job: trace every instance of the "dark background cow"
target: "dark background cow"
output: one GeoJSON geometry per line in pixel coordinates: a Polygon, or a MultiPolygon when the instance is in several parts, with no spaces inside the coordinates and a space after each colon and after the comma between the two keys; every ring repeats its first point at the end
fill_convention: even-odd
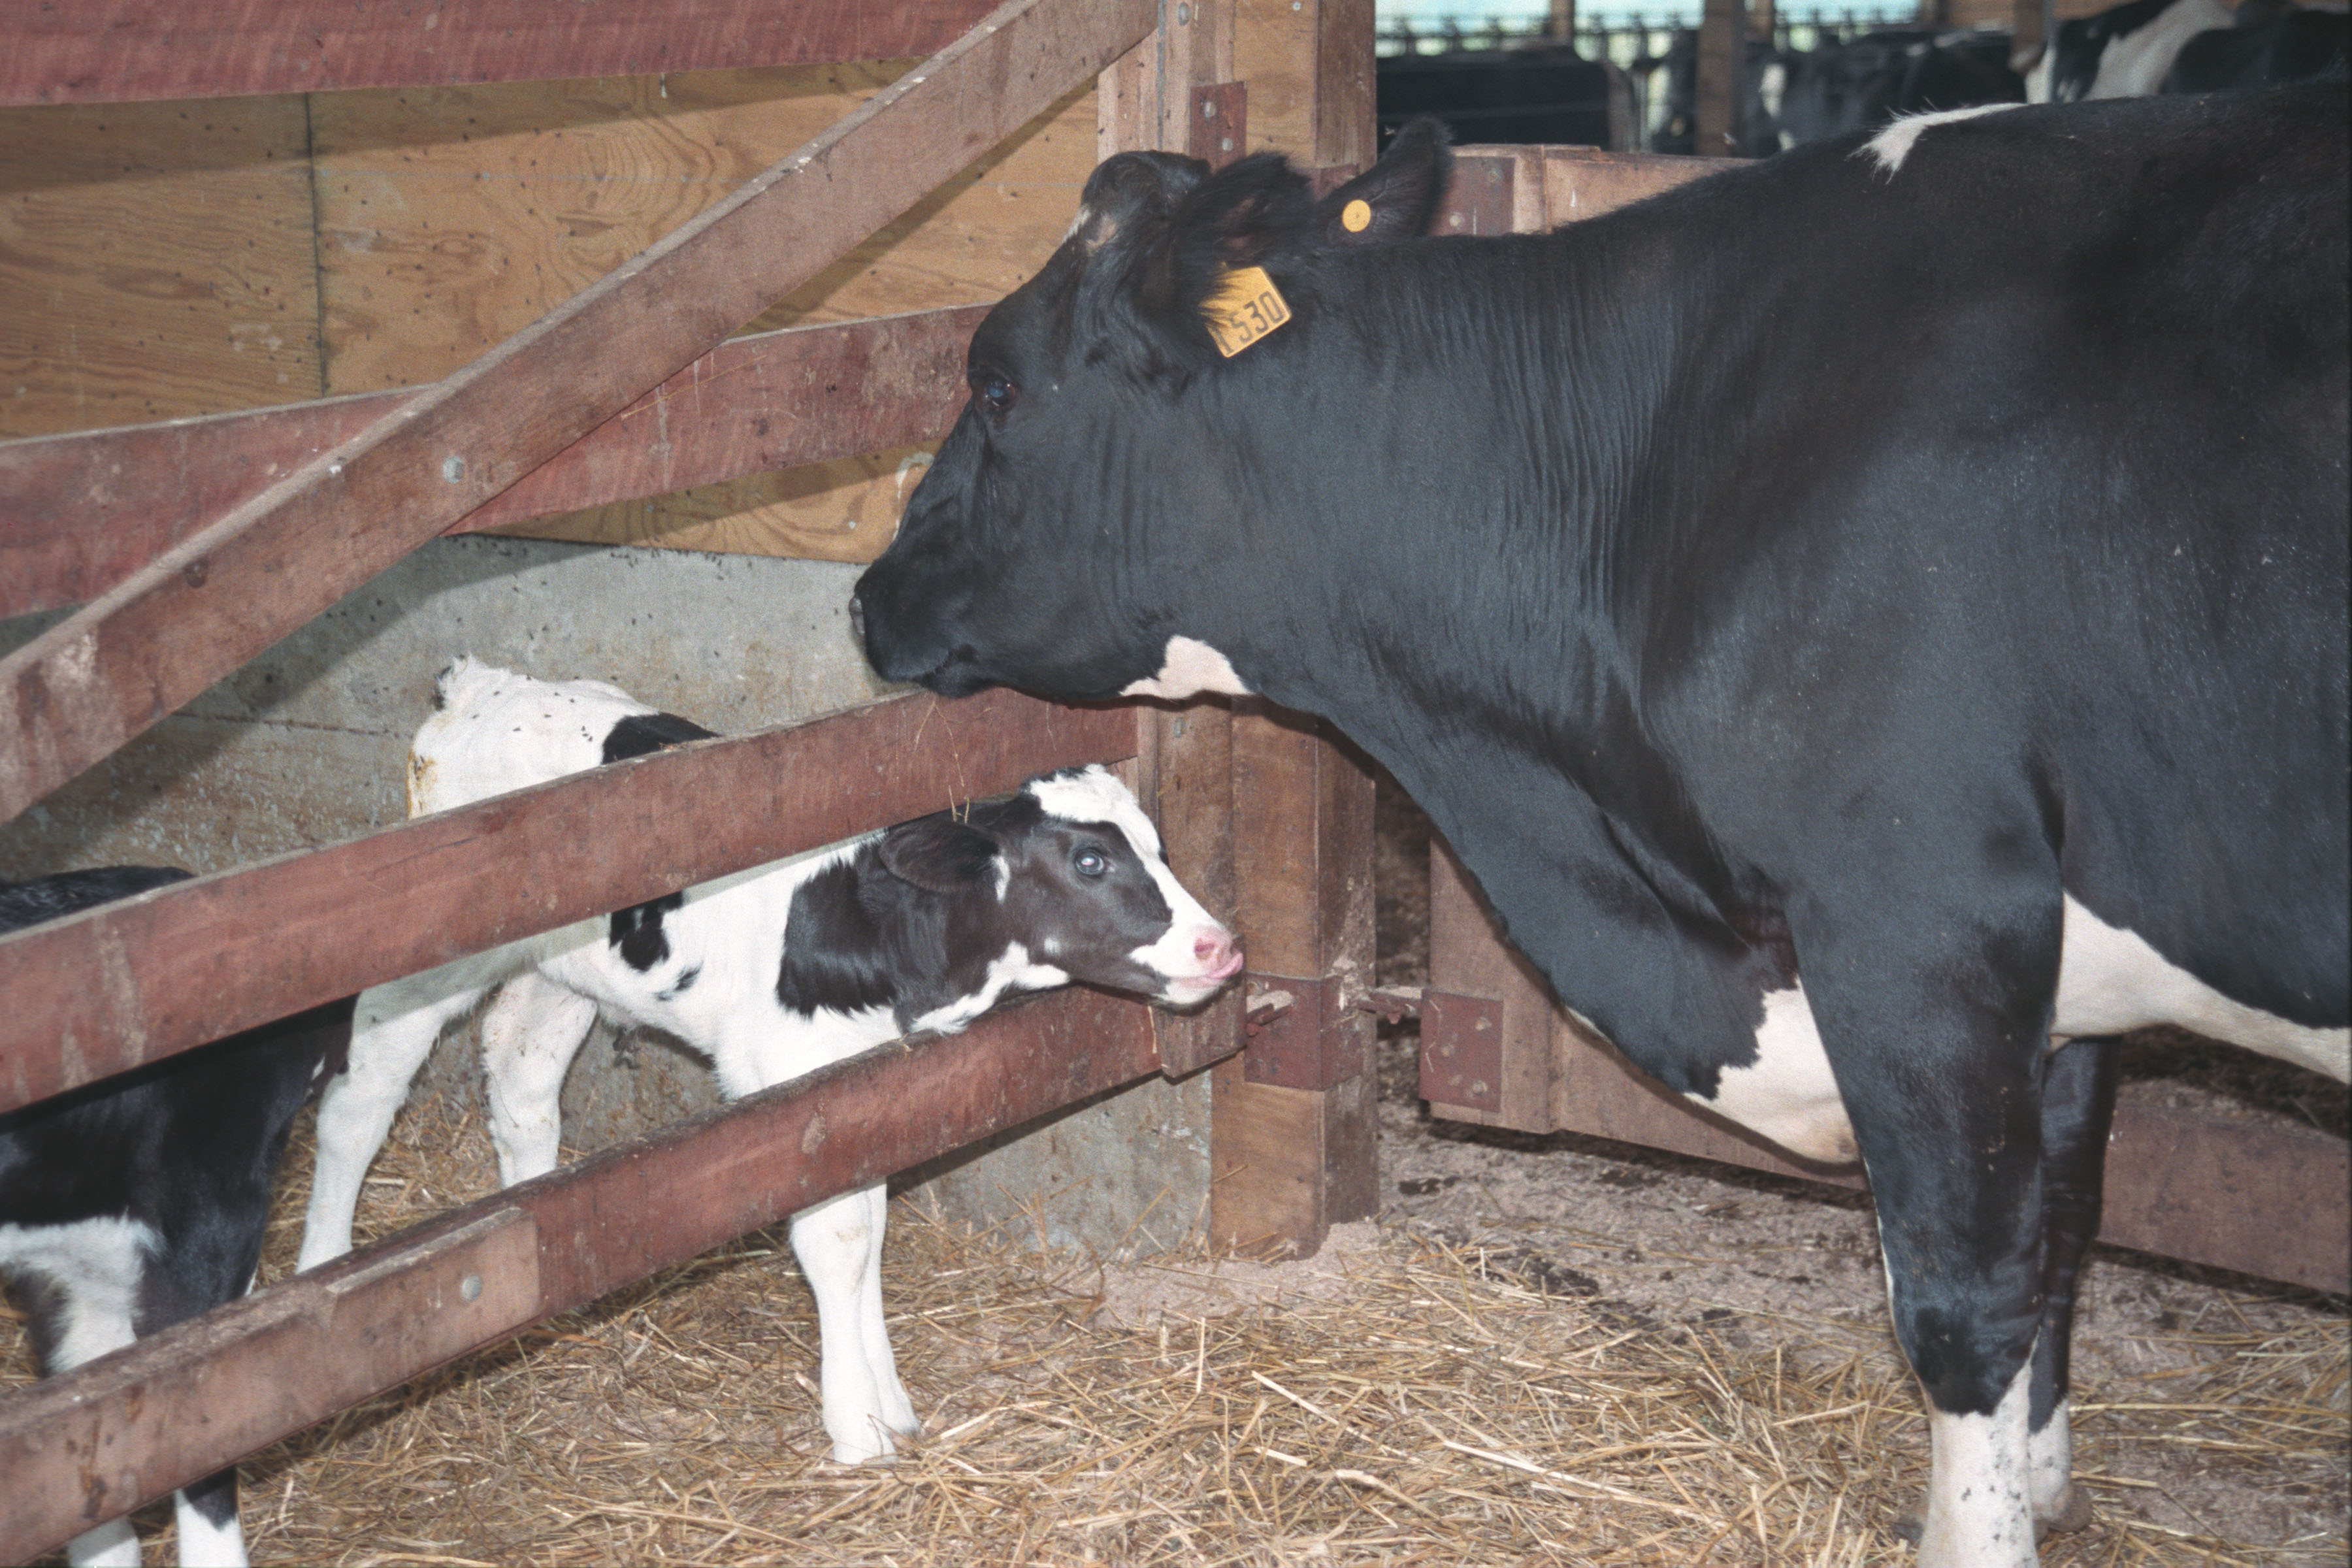
{"type": "Polygon", "coordinates": [[[1869,1167],[1897,1333],[1928,1397],[1934,1460],[1920,1557],[1934,1565],[2033,1563],[2035,1527],[2078,1522],[2064,1397],[2074,1275],[2096,1219],[2116,1033],[2160,1020],[2352,1077],[2347,566],[2347,99],[2341,83],[2299,92],[1997,110],[1819,142],[1548,236],[1421,241],[1447,161],[1428,127],[1320,204],[1277,158],[1219,173],[1171,154],[1126,154],[1096,172],[1070,239],[974,335],[971,402],[852,605],[876,668],[955,695],[1002,683],[1061,699],[1252,691],[1337,721],[1423,804],[1558,996],[1665,1085],[1816,1158],[1857,1151],[1869,1167]],[[1206,315],[1236,281],[1286,301],[1289,321],[1223,358],[1206,315]]]}

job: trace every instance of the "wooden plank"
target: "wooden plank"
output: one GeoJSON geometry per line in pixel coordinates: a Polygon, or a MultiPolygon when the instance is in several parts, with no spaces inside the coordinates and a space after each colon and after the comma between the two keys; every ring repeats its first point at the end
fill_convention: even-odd
{"type": "Polygon", "coordinates": [[[76,5],[12,5],[9,48],[0,58],[0,104],[99,103],[622,75],[926,56],[942,49],[989,15],[988,0],[807,0],[790,5],[745,6],[737,0],[667,0],[659,5],[583,5],[562,0],[81,0],[76,5]]]}
{"type": "Polygon", "coordinates": [[[1066,710],[998,690],[954,704],[920,693],[742,738],[709,742],[570,777],[322,848],[212,875],[0,939],[0,1111],[469,952],[992,793],[1054,767],[1129,757],[1137,749],[1133,710],[1066,710]]]}
{"type": "Polygon", "coordinates": [[[499,491],[718,342],[767,301],[791,289],[1066,90],[1070,78],[1107,65],[1150,19],[1143,0],[1010,0],[988,23],[866,103],[834,129],[480,361],[180,545],[87,608],[0,662],[0,818],[11,816],[499,491]]]}
{"type": "MultiPolygon", "coordinates": [[[[735,338],[707,353],[457,524],[452,531],[509,530],[521,521],[943,437],[964,401],[963,350],[987,307],[973,306],[735,338]]],[[[264,410],[0,444],[0,616],[89,600],[285,473],[361,432],[415,395],[402,392],[364,395],[264,410]]]]}
{"type": "Polygon", "coordinates": [[[2343,1138],[2277,1119],[2223,1117],[2128,1101],[2117,1109],[2108,1147],[2101,1239],[2118,1245],[2341,1294],[2352,1289],[2352,1147],[2343,1138]]]}
{"type": "Polygon", "coordinates": [[[0,110],[0,437],[35,436],[313,397],[320,388],[310,182],[303,100],[283,98],[103,109],[0,110]]]}
{"type": "Polygon", "coordinates": [[[1600,215],[1702,176],[1740,165],[1741,160],[1675,156],[1635,153],[1608,153],[1592,148],[1559,146],[1540,148],[1540,215],[1530,219],[1530,228],[1546,228],[1600,215]]]}
{"type": "Polygon", "coordinates": [[[1743,0],[1704,0],[1698,39],[1695,116],[1695,152],[1703,156],[1719,156],[1733,148],[1740,133],[1746,62],[1743,0]]]}
{"type": "MultiPolygon", "coordinates": [[[[322,293],[332,391],[430,383],[529,323],[628,255],[726,195],[780,153],[817,133],[905,69],[898,63],[397,93],[353,93],[319,100],[322,293]]],[[[1082,83],[895,220],[764,310],[751,325],[764,330],[994,300],[1034,272],[1065,232],[1093,161],[1092,84],[1082,83]]],[[[904,444],[797,470],[745,475],[694,489],[499,526],[499,531],[583,542],[866,560],[886,546],[908,487],[929,453],[904,444]]]]}
{"type": "Polygon", "coordinates": [[[16,1394],[0,1407],[0,1559],[26,1562],[99,1521],[115,1516],[539,1318],[578,1306],[802,1208],[1150,1073],[1158,1064],[1143,1006],[1076,988],[983,1019],[958,1037],[882,1049],[703,1115],[439,1218],[386,1244],[287,1282],[16,1394]]]}
{"type": "Polygon", "coordinates": [[[1502,1076],[1498,1105],[1492,1110],[1453,1101],[1431,1075],[1424,1074],[1421,1089],[1433,1114],[1455,1121],[1534,1131],[1551,1131],[1560,1112],[1553,1085],[1553,1005],[1549,987],[1524,957],[1496,936],[1483,899],[1441,836],[1433,832],[1430,853],[1430,985],[1438,991],[1499,1002],[1502,1076]]]}
{"type": "MultiPolygon", "coordinates": [[[[1174,709],[1151,706],[1139,709],[1140,757],[1138,793],[1153,809],[1171,870],[1213,915],[1233,925],[1238,919],[1237,878],[1233,828],[1234,786],[1231,710],[1219,702],[1204,702],[1174,709]]],[[[1172,1077],[1192,1072],[1240,1047],[1243,994],[1236,986],[1190,1016],[1162,1010],[1152,1015],[1165,1069],[1172,1077]]]]}
{"type": "Polygon", "coordinates": [[[1375,0],[1319,0],[1316,41],[1313,163],[1318,166],[1349,163],[1369,169],[1378,153],[1374,86],[1375,0]]]}
{"type": "Polygon", "coordinates": [[[1372,784],[1369,773],[1328,740],[1318,721],[1244,699],[1236,704],[1233,732],[1234,839],[1239,917],[1253,977],[1302,981],[1301,993],[1321,998],[1318,1058],[1334,1086],[1319,1090],[1254,1080],[1246,1059],[1220,1066],[1213,1079],[1211,1235],[1222,1246],[1307,1256],[1318,1248],[1329,1226],[1378,1211],[1375,1082],[1371,1070],[1372,1016],[1349,1005],[1370,985],[1374,955],[1371,903],[1372,784]]]}

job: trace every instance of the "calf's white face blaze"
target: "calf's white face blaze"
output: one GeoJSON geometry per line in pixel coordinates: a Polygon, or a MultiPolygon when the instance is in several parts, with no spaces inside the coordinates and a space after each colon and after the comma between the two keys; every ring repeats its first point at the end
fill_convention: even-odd
{"type": "Polygon", "coordinates": [[[1124,696],[1181,700],[1205,693],[1239,696],[1251,694],[1251,689],[1240,678],[1224,654],[1204,642],[1182,635],[1170,637],[1164,650],[1162,667],[1155,676],[1129,683],[1121,691],[1124,696]]]}
{"type": "Polygon", "coordinates": [[[1155,999],[1179,1005],[1192,1005],[1213,994],[1239,972],[1244,957],[1234,933],[1207,911],[1166,866],[1158,830],[1133,797],[1108,771],[1098,766],[1035,782],[1028,786],[1048,814],[1076,821],[1107,821],[1124,833],[1171,914],[1169,927],[1155,941],[1134,949],[1130,958],[1166,982],[1155,999]]]}

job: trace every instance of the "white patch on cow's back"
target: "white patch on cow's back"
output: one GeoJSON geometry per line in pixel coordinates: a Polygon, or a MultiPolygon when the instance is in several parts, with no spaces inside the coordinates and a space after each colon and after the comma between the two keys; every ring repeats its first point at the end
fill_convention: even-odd
{"type": "Polygon", "coordinates": [[[2015,104],[2000,103],[1920,113],[1898,118],[1861,148],[1857,155],[1868,155],[1876,161],[1880,172],[1890,178],[1899,171],[1922,132],[1935,127],[2022,106],[2015,104]]]}
{"type": "Polygon", "coordinates": [[[1242,696],[1252,692],[1234,669],[1226,656],[1204,642],[1187,637],[1171,637],[1163,652],[1163,664],[1157,676],[1131,682],[1122,689],[1122,695],[1178,700],[1203,693],[1242,696]]]}
{"type": "Polygon", "coordinates": [[[1936,1409],[1930,1400],[1931,1470],[1926,1519],[1917,1555],[1918,1568],[2034,1568],[2037,1562],[2031,1498],[2032,1480],[2027,1431],[2032,1360],[2030,1353],[1993,1411],[1984,1415],[1952,1415],[1936,1409]]]}
{"type": "Polygon", "coordinates": [[[2107,923],[2070,895],[2064,900],[2063,948],[2053,1040],[2110,1035],[2165,1023],[2329,1075],[2340,1081],[2352,1080],[2352,1028],[2304,1026],[2234,1001],[2166,959],[2137,933],[2107,923]]]}
{"type": "Polygon", "coordinates": [[[1801,984],[1764,995],[1764,1016],[1756,1031],[1759,1057],[1753,1064],[1722,1068],[1714,1098],[1689,1096],[1691,1100],[1806,1158],[1831,1163],[1848,1163],[1858,1157],[1852,1127],[1801,984]]]}

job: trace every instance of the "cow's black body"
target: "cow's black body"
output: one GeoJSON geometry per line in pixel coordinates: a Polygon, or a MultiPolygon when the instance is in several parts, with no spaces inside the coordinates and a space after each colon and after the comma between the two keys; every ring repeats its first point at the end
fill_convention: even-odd
{"type": "MultiPolygon", "coordinates": [[[[1074,239],[980,329],[971,353],[976,396],[858,595],[869,654],[882,672],[957,693],[1000,682],[1069,700],[1176,689],[1174,637],[1207,645],[1247,689],[1337,721],[1420,799],[1560,996],[1665,1084],[1700,1097],[1759,1058],[1761,998],[1801,982],[1877,1200],[1898,1331],[1938,1413],[1992,1414],[2032,1353],[2036,1442],[2062,1395],[2072,1276],[2092,1227],[2111,1077],[2099,1044],[2048,1050],[2067,898],[2237,1004],[2317,1030],[2347,1021],[2347,109],[2341,85],[2292,95],[2009,110],[1924,131],[1892,174],[1854,138],[1821,142],[1546,237],[1352,245],[1282,170],[1256,161],[1208,181],[1178,160],[1119,160],[1097,174],[1074,239]],[[1297,319],[1225,362],[1191,315],[1222,263],[1265,265],[1297,319]]],[[[2030,1562],[2014,1505],[1930,1497],[1927,1558],[2030,1562]]],[[[1351,192],[1389,217],[1418,155],[1400,148],[1351,192]]]]}

